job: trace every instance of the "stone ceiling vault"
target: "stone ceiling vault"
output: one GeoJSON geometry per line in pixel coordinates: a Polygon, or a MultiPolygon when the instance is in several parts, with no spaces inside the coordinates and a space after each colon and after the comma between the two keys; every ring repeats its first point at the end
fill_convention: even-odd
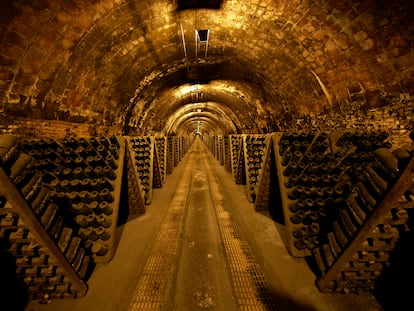
{"type": "Polygon", "coordinates": [[[160,0],[63,0],[15,1],[7,0],[0,3],[0,112],[3,120],[20,117],[60,120],[117,126],[126,134],[193,133],[200,122],[205,133],[265,132],[299,116],[313,116],[335,110],[364,105],[366,109],[382,105],[387,96],[405,92],[413,95],[414,59],[413,44],[414,35],[413,2],[409,0],[382,1],[324,0],[319,1],[301,0],[290,1],[272,0],[186,1],[201,6],[190,9],[180,9],[178,1],[160,0]],[[210,30],[207,53],[205,58],[205,44],[195,41],[197,30],[210,30]]]}

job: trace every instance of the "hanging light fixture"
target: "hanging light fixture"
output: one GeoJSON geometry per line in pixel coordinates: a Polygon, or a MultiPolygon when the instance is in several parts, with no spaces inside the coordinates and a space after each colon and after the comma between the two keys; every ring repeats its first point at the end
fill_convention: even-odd
{"type": "Polygon", "coordinates": [[[196,59],[198,59],[198,50],[201,49],[204,45],[205,51],[205,58],[207,58],[207,54],[209,41],[210,30],[209,29],[205,29],[201,30],[197,29],[195,31],[195,49],[196,59]]]}

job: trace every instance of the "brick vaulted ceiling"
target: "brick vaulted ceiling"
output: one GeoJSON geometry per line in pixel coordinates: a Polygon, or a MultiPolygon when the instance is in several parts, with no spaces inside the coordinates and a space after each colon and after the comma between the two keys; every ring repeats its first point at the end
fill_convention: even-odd
{"type": "Polygon", "coordinates": [[[366,109],[384,105],[388,97],[404,93],[414,94],[414,5],[412,0],[319,0],[225,0],[219,1],[134,0],[1,0],[0,8],[0,120],[25,117],[109,125],[121,128],[124,134],[191,133],[199,126],[206,134],[263,132],[279,129],[285,122],[303,116],[313,116],[363,105],[366,109]],[[210,30],[208,41],[196,39],[195,30],[210,30]]]}

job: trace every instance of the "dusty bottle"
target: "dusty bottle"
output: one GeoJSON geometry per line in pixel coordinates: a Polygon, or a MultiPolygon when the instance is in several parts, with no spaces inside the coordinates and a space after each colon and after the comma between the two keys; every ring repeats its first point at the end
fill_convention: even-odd
{"type": "Polygon", "coordinates": [[[304,187],[301,185],[297,185],[290,193],[289,191],[288,198],[292,200],[303,199],[305,198],[304,187]]]}
{"type": "Polygon", "coordinates": [[[84,168],[89,165],[88,164],[81,156],[79,156],[75,158],[74,163],[76,167],[84,168]]]}
{"type": "Polygon", "coordinates": [[[101,177],[105,177],[109,179],[110,180],[115,180],[116,178],[116,174],[113,169],[109,166],[105,166],[103,169],[103,176],[101,177]]]}
{"type": "Polygon", "coordinates": [[[293,213],[297,213],[296,212],[301,210],[304,211],[305,209],[305,203],[304,201],[299,199],[300,200],[296,200],[295,203],[294,203],[289,206],[289,210],[293,213]]]}
{"type": "Polygon", "coordinates": [[[294,151],[293,155],[290,161],[296,162],[298,163],[302,157],[303,155],[301,151],[297,150],[295,151],[294,151]]]}
{"type": "Polygon", "coordinates": [[[308,181],[309,186],[315,186],[319,183],[319,179],[320,180],[318,176],[314,174],[310,174],[308,177],[309,180],[308,181]]]}
{"type": "Polygon", "coordinates": [[[288,179],[285,183],[286,188],[291,188],[296,184],[299,179],[298,175],[294,174],[290,175],[288,179]]]}
{"type": "Polygon", "coordinates": [[[110,239],[110,235],[106,229],[102,227],[98,227],[96,230],[96,232],[98,236],[98,238],[104,241],[106,241],[110,239]]]}
{"type": "Polygon", "coordinates": [[[111,215],[113,211],[111,206],[105,201],[103,201],[99,203],[99,207],[97,208],[101,211],[100,212],[106,215],[111,215]]]}
{"type": "Polygon", "coordinates": [[[283,139],[279,141],[279,154],[280,156],[284,156],[285,152],[289,149],[290,143],[288,140],[284,139],[283,139]]]}
{"type": "Polygon", "coordinates": [[[93,170],[93,174],[94,178],[100,178],[104,177],[103,168],[102,166],[95,166],[93,170]]]}
{"type": "Polygon", "coordinates": [[[73,174],[73,178],[76,179],[80,180],[88,177],[83,168],[78,166],[74,168],[72,172],[73,174]]]}
{"type": "Polygon", "coordinates": [[[82,233],[82,235],[88,239],[92,240],[90,241],[95,241],[99,238],[94,228],[88,227],[87,228],[83,228],[79,230],[81,235],[81,231],[82,233]]]}
{"type": "Polygon", "coordinates": [[[118,138],[115,136],[117,135],[111,134],[109,138],[110,144],[114,144],[115,145],[119,148],[120,148],[120,144],[118,138]]]}
{"type": "Polygon", "coordinates": [[[306,215],[307,214],[303,211],[300,211],[299,209],[299,211],[294,214],[294,215],[290,217],[290,221],[294,224],[300,224],[306,215]]]}
{"type": "Polygon", "coordinates": [[[117,169],[118,166],[113,155],[110,154],[105,157],[105,160],[108,164],[113,170],[117,169]]]}
{"type": "Polygon", "coordinates": [[[91,209],[88,206],[88,205],[82,202],[78,202],[80,203],[72,204],[71,207],[72,212],[76,215],[82,215],[86,216],[92,213],[91,209]]]}
{"type": "Polygon", "coordinates": [[[94,243],[91,249],[92,253],[98,256],[103,256],[108,253],[108,248],[107,246],[100,243],[94,243]]]}
{"type": "Polygon", "coordinates": [[[101,201],[105,201],[109,203],[111,203],[115,200],[114,199],[110,192],[106,187],[99,192],[99,198],[101,201]]]}
{"type": "Polygon", "coordinates": [[[281,162],[282,166],[286,166],[289,162],[293,155],[293,153],[289,150],[287,150],[283,156],[282,160],[281,162]]]}
{"type": "Polygon", "coordinates": [[[96,216],[92,213],[90,214],[86,216],[85,216],[89,227],[91,227],[95,228],[99,227],[99,223],[97,221],[96,216]]]}
{"type": "Polygon", "coordinates": [[[118,159],[119,158],[119,154],[117,146],[113,144],[112,144],[110,145],[109,146],[109,150],[115,159],[118,159]]]}
{"type": "Polygon", "coordinates": [[[310,162],[312,163],[308,164],[304,170],[304,173],[308,175],[315,174],[315,176],[318,172],[320,166],[316,163],[314,162],[310,162]]]}
{"type": "Polygon", "coordinates": [[[99,186],[97,188],[98,190],[107,189],[110,191],[113,191],[114,189],[113,185],[112,184],[107,178],[103,177],[98,179],[97,180],[99,186]]]}
{"type": "Polygon", "coordinates": [[[99,145],[96,149],[99,154],[103,157],[105,157],[109,154],[107,149],[103,146],[101,145],[100,147],[99,145]]]}
{"type": "Polygon", "coordinates": [[[93,213],[93,214],[97,215],[101,214],[101,211],[99,207],[99,202],[97,201],[93,201],[89,203],[88,206],[91,210],[93,213]]]}
{"type": "Polygon", "coordinates": [[[87,228],[89,225],[88,221],[85,215],[82,215],[80,214],[75,217],[75,222],[82,228],[87,228]]]}
{"type": "Polygon", "coordinates": [[[96,219],[97,219],[98,224],[105,228],[109,228],[111,226],[112,222],[110,218],[103,214],[99,214],[101,215],[97,215],[96,219]]]}
{"type": "Polygon", "coordinates": [[[109,141],[104,137],[100,137],[99,140],[100,144],[105,147],[107,147],[105,148],[109,147],[109,141]]]}

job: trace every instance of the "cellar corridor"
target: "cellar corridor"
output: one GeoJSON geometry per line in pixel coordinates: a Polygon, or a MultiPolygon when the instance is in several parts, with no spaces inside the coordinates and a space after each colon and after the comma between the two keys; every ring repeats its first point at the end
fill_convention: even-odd
{"type": "Polygon", "coordinates": [[[256,212],[252,204],[247,201],[244,186],[235,184],[231,177],[209,151],[201,139],[197,138],[181,161],[167,179],[164,188],[154,189],[152,203],[148,206],[145,214],[138,217],[132,215],[116,228],[119,239],[114,257],[109,263],[97,264],[88,282],[89,288],[86,296],[75,299],[52,299],[41,304],[38,300],[30,301],[25,311],[75,311],[98,310],[102,311],[167,310],[310,310],[336,310],[373,311],[382,309],[371,295],[339,295],[319,292],[314,283],[315,277],[303,258],[292,258],[288,253],[278,229],[279,224],[268,215],[256,212]]]}
{"type": "Polygon", "coordinates": [[[414,225],[414,1],[410,0],[291,0],[1,0],[0,5],[0,311],[20,311],[251,310],[405,310],[414,291],[413,251],[414,225]]]}

